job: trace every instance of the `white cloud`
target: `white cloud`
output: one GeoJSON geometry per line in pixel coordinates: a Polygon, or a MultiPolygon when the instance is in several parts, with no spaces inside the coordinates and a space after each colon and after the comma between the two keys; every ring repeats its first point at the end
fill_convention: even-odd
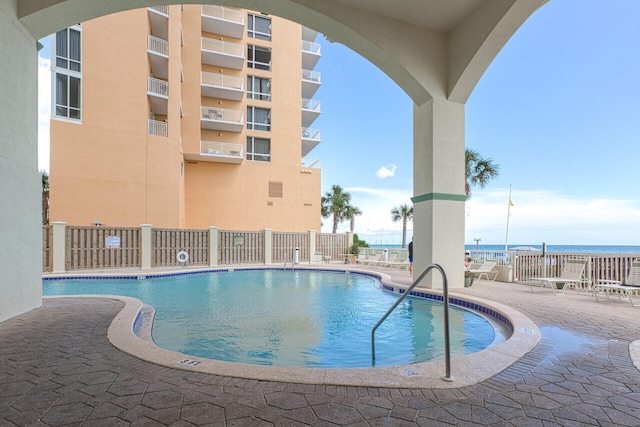
{"type": "Polygon", "coordinates": [[[375,173],[376,177],[383,179],[385,178],[394,176],[397,168],[398,167],[394,164],[390,164],[392,165],[383,166],[375,173]]]}
{"type": "Polygon", "coordinates": [[[559,192],[546,190],[517,192],[512,193],[513,206],[509,210],[508,203],[508,189],[477,192],[467,201],[466,212],[466,243],[473,243],[473,238],[481,238],[483,244],[503,244],[507,238],[507,215],[510,211],[509,219],[508,244],[514,244],[590,244],[637,245],[640,239],[640,202],[628,200],[612,199],[592,199],[576,198],[559,192]]]}
{"type": "Polygon", "coordinates": [[[42,57],[38,57],[38,169],[49,171],[50,161],[50,151],[49,147],[50,135],[51,99],[51,61],[42,57]]]}

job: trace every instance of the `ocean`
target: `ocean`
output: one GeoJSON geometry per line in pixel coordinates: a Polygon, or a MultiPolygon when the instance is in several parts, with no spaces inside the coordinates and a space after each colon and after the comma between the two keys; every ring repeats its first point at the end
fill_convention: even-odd
{"type": "MultiPolygon", "coordinates": [[[[625,254],[640,254],[640,246],[628,245],[556,245],[546,244],[546,252],[559,252],[582,253],[625,254]]],[[[485,250],[489,251],[496,250],[505,250],[504,245],[481,245],[477,247],[480,250],[485,250]]],[[[403,247],[399,244],[375,244],[369,246],[373,248],[385,248],[394,249],[403,247]]],[[[508,248],[515,248],[519,246],[523,246],[532,247],[542,251],[542,244],[509,244],[508,248]]],[[[468,244],[464,246],[466,250],[476,250],[476,244],[468,244]]]]}

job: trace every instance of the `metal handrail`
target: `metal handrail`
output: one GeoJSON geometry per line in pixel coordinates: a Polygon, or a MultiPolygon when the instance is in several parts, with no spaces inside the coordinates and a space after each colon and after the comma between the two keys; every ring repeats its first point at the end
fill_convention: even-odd
{"type": "Polygon", "coordinates": [[[450,349],[449,314],[448,280],[444,270],[439,264],[432,264],[427,267],[401,296],[397,300],[376,324],[373,328],[371,333],[372,351],[372,366],[375,366],[375,331],[395,309],[410,293],[425,276],[434,268],[440,271],[443,278],[443,291],[444,313],[444,327],[445,349],[445,360],[446,370],[445,375],[442,379],[446,381],[454,381],[454,377],[451,376],[450,349]]]}

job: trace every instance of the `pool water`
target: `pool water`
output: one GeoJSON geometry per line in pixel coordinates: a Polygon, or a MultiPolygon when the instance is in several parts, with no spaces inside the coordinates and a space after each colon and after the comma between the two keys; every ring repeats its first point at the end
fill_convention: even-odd
{"type": "MultiPolygon", "coordinates": [[[[232,272],[216,272],[134,280],[129,279],[91,280],[82,279],[44,280],[43,295],[108,294],[135,297],[157,309],[152,332],[153,339],[158,346],[188,355],[220,360],[272,366],[334,368],[371,367],[371,329],[398,298],[397,294],[382,291],[378,280],[367,275],[297,270],[241,270],[232,272]]],[[[416,363],[444,358],[443,305],[435,301],[408,297],[376,331],[376,366],[392,366],[416,363]]],[[[478,314],[450,305],[451,354],[455,356],[476,352],[491,345],[497,333],[490,322],[478,314]]]]}

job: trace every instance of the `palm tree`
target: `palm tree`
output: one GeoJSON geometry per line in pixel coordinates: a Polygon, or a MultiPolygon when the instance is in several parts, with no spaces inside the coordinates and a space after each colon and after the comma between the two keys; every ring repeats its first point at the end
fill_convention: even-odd
{"type": "Polygon", "coordinates": [[[406,244],[406,230],[407,222],[413,220],[413,207],[405,204],[399,207],[395,207],[391,209],[392,220],[395,222],[402,220],[403,225],[402,242],[402,248],[405,248],[406,244]]]}
{"type": "Polygon", "coordinates": [[[355,216],[361,215],[362,211],[358,208],[354,206],[348,205],[347,205],[345,209],[344,216],[346,219],[350,220],[350,230],[353,234],[354,230],[355,220],[355,216]]]}
{"type": "Polygon", "coordinates": [[[496,178],[499,174],[499,166],[493,162],[492,158],[484,159],[478,151],[466,148],[465,151],[465,192],[468,199],[471,195],[471,187],[478,187],[483,188],[492,179],[496,178]]]}
{"type": "Polygon", "coordinates": [[[49,221],[49,175],[45,170],[41,171],[42,185],[42,225],[48,225],[49,221]]]}
{"type": "Polygon", "coordinates": [[[333,185],[330,191],[327,191],[321,200],[321,213],[324,219],[330,216],[333,216],[333,233],[337,232],[338,224],[346,218],[345,214],[345,210],[351,200],[351,196],[350,193],[346,192],[338,185],[333,185]]]}

